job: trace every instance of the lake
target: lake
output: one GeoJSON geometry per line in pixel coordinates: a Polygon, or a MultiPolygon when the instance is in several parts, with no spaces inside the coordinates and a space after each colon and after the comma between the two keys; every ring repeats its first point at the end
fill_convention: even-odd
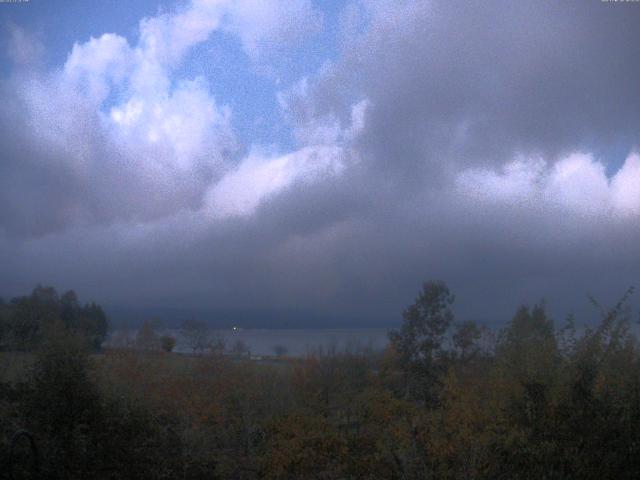
{"type": "MultiPolygon", "coordinates": [[[[238,342],[242,342],[248,349],[251,355],[268,356],[275,355],[276,348],[280,347],[289,356],[303,356],[321,350],[336,349],[336,351],[371,349],[372,350],[383,350],[388,343],[387,328],[348,328],[346,329],[233,329],[211,330],[209,334],[212,339],[219,337],[223,339],[226,351],[230,351],[238,342]]],[[[136,330],[127,331],[119,330],[109,335],[105,347],[123,346],[126,340],[135,338],[136,330]]],[[[180,330],[164,330],[157,333],[161,335],[170,335],[176,338],[177,343],[174,351],[181,353],[191,353],[191,349],[182,336],[180,330]]]]}

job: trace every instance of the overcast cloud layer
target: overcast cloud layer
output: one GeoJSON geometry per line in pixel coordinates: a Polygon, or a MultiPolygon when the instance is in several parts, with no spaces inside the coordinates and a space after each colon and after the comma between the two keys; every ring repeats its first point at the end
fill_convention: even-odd
{"type": "MultiPolygon", "coordinates": [[[[640,276],[640,4],[593,1],[478,2],[436,1],[360,1],[340,3],[336,17],[309,0],[259,1],[192,0],[141,20],[134,41],[115,33],[99,31],[69,46],[65,64],[51,65],[44,61],[47,42],[24,26],[11,23],[6,27],[8,74],[0,79],[0,291],[6,295],[23,293],[39,282],[71,289],[107,305],[197,308],[241,316],[248,324],[270,326],[279,314],[291,325],[394,323],[424,279],[445,279],[457,294],[461,316],[504,322],[519,303],[547,299],[557,316],[583,309],[587,290],[610,303],[640,276]],[[234,40],[251,67],[267,76],[280,92],[273,97],[294,143],[242,144],[233,113],[206,76],[193,75],[181,68],[192,50],[219,41],[221,35],[234,40]],[[281,84],[270,65],[279,58],[301,63],[299,45],[326,40],[329,30],[336,52],[319,68],[289,84],[281,84]]],[[[213,54],[198,61],[217,62],[213,54]]]]}

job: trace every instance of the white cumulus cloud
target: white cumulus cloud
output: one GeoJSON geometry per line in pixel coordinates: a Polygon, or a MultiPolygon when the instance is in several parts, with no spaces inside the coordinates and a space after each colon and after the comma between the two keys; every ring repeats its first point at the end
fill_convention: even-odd
{"type": "MultiPolygon", "coordinates": [[[[52,169],[63,175],[66,186],[42,194],[51,213],[39,223],[38,233],[60,229],[75,223],[146,221],[183,211],[200,209],[208,191],[231,168],[239,147],[233,131],[231,110],[217,101],[204,77],[181,77],[179,71],[183,59],[193,47],[208,40],[214,31],[223,29],[236,34],[251,57],[264,47],[290,43],[317,29],[320,18],[309,1],[297,0],[290,3],[217,0],[192,0],[173,11],[140,20],[137,41],[132,43],[116,33],[107,33],[73,45],[64,64],[48,71],[23,69],[6,84],[6,94],[15,98],[15,105],[1,113],[0,124],[22,122],[24,137],[11,139],[22,158],[4,166],[3,180],[12,186],[28,177],[49,176],[52,169]]],[[[2,213],[2,224],[7,230],[24,232],[33,229],[24,219],[36,217],[34,210],[41,210],[41,199],[26,198],[22,201],[5,199],[5,203],[18,203],[20,207],[2,213]]],[[[11,47],[16,63],[26,63],[40,46],[18,28],[13,28],[11,47]]],[[[5,189],[5,197],[25,189],[5,189]]]]}
{"type": "Polygon", "coordinates": [[[461,172],[456,179],[457,192],[464,198],[480,202],[486,206],[495,205],[506,205],[519,209],[525,215],[533,211],[544,211],[556,215],[568,214],[572,217],[581,218],[590,221],[597,219],[628,219],[640,216],[640,158],[637,153],[631,153],[623,164],[611,178],[607,177],[605,165],[597,160],[591,154],[575,153],[551,163],[539,159],[517,159],[505,165],[501,170],[489,169],[468,169],[461,172]]]}

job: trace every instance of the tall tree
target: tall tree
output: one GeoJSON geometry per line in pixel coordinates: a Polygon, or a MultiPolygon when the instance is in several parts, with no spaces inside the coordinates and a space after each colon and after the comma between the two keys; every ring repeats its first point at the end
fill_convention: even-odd
{"type": "Polygon", "coordinates": [[[441,281],[430,281],[424,283],[414,303],[403,312],[403,323],[400,329],[389,333],[390,342],[397,354],[405,377],[405,393],[423,402],[428,406],[432,406],[438,402],[438,392],[444,370],[444,351],[443,344],[446,333],[455,318],[451,308],[455,298],[445,283],[441,281]]]}

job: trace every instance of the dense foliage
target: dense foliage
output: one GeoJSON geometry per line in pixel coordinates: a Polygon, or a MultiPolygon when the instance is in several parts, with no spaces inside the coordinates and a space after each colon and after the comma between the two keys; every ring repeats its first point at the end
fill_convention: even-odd
{"type": "Polygon", "coordinates": [[[37,286],[30,295],[12,298],[7,304],[0,299],[0,349],[25,351],[32,350],[40,346],[48,335],[48,330],[55,328],[62,328],[71,333],[84,337],[93,349],[99,349],[106,336],[108,328],[107,318],[101,307],[93,302],[82,306],[79,302],[76,294],[72,289],[60,296],[53,287],[37,286]]]}
{"type": "MultiPolygon", "coordinates": [[[[23,364],[11,363],[20,373],[0,378],[0,459],[7,460],[12,434],[19,429],[31,431],[39,448],[41,478],[400,479],[567,479],[638,478],[640,471],[640,373],[638,345],[630,329],[630,314],[623,300],[611,310],[602,312],[601,324],[578,333],[571,318],[557,330],[542,305],[519,308],[510,323],[496,335],[470,322],[456,323],[451,308],[454,298],[443,282],[425,283],[414,304],[405,310],[403,327],[390,334],[390,347],[383,353],[322,351],[301,360],[280,358],[264,364],[220,355],[181,355],[157,350],[121,349],[91,355],[82,336],[66,328],[53,329],[34,354],[2,354],[30,356],[23,364]]],[[[29,475],[29,451],[15,457],[16,471],[29,475]]]]}

